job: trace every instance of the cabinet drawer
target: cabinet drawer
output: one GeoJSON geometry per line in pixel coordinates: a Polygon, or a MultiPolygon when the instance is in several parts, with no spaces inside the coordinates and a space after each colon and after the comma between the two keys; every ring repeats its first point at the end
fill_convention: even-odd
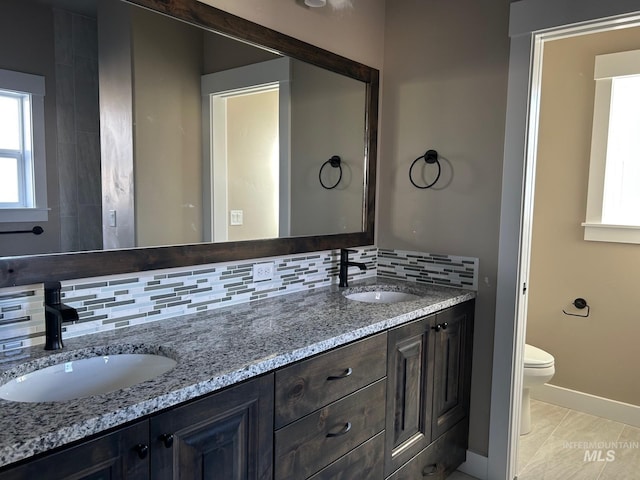
{"type": "Polygon", "coordinates": [[[381,453],[384,448],[384,432],[382,432],[364,443],[341,458],[337,460],[310,478],[309,480],[351,480],[357,478],[371,480],[383,480],[384,461],[381,453]]]}
{"type": "Polygon", "coordinates": [[[419,453],[389,477],[386,480],[413,480],[419,478],[427,478],[433,480],[443,480],[466,459],[466,451],[468,431],[468,424],[466,418],[419,453]]]}
{"type": "Polygon", "coordinates": [[[386,375],[386,333],[382,333],[298,363],[276,372],[275,425],[279,428],[308,414],[381,378],[386,375]]]}
{"type": "Polygon", "coordinates": [[[383,379],[327,406],[275,432],[275,480],[289,479],[298,480],[307,478],[384,429],[385,415],[385,401],[386,379],[383,379]]]}

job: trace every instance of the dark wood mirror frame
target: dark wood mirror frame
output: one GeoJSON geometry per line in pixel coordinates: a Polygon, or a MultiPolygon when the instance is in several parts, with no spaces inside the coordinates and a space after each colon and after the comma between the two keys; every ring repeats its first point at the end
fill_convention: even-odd
{"type": "Polygon", "coordinates": [[[174,246],[103,251],[5,257],[0,257],[0,287],[32,284],[52,280],[63,280],[238,260],[291,254],[373,244],[374,240],[379,74],[377,70],[194,0],[124,0],[128,3],[140,6],[230,37],[269,49],[273,51],[356,79],[366,83],[365,155],[366,161],[365,180],[365,198],[363,202],[364,231],[341,234],[220,243],[208,243],[174,246]]]}

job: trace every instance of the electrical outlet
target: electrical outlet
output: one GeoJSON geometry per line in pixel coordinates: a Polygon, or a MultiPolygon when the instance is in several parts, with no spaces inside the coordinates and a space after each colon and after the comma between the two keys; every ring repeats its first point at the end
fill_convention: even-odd
{"type": "Polygon", "coordinates": [[[267,262],[263,263],[258,263],[253,265],[253,281],[255,282],[271,280],[273,279],[275,267],[274,262],[267,262]]]}

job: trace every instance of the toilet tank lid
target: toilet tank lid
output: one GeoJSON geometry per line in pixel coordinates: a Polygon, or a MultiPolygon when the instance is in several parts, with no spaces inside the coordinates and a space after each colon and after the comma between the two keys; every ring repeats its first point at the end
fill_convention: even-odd
{"type": "Polygon", "coordinates": [[[547,352],[541,349],[531,345],[525,343],[524,358],[524,365],[527,367],[546,367],[550,366],[554,364],[554,357],[547,352]]]}

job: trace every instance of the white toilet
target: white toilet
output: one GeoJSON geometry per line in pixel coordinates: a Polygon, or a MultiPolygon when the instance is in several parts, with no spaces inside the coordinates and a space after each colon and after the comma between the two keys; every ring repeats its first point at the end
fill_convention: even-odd
{"type": "Polygon", "coordinates": [[[524,373],[522,403],[520,430],[521,435],[529,433],[531,429],[530,402],[530,389],[535,386],[542,385],[550,380],[553,376],[555,372],[554,361],[554,357],[547,352],[531,345],[525,344],[524,355],[524,373]]]}

